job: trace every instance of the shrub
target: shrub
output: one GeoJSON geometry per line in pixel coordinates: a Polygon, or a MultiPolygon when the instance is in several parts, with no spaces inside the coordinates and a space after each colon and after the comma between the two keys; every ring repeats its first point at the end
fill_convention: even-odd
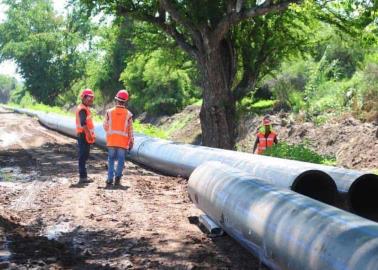
{"type": "Polygon", "coordinates": [[[267,149],[264,153],[264,155],[270,156],[287,159],[296,160],[314,163],[321,164],[327,164],[329,165],[335,163],[335,159],[333,157],[325,156],[320,155],[314,151],[310,149],[304,144],[292,145],[282,142],[272,147],[267,149]]]}

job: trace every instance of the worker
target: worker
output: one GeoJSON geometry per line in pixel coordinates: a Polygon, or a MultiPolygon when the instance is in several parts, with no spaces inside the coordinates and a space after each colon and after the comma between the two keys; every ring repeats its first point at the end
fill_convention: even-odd
{"type": "Polygon", "coordinates": [[[256,138],[253,149],[253,153],[259,154],[263,154],[266,149],[273,146],[273,143],[276,144],[278,143],[277,134],[273,131],[270,118],[269,115],[265,115],[262,121],[262,125],[258,130],[256,138]]]}
{"type": "Polygon", "coordinates": [[[129,96],[128,92],[125,90],[119,90],[115,97],[116,106],[106,112],[103,126],[106,132],[106,138],[108,150],[108,174],[106,182],[106,187],[111,187],[113,183],[113,177],[114,179],[114,186],[120,186],[120,183],[124,166],[125,158],[126,154],[133,148],[134,139],[133,134],[133,126],[132,114],[126,107],[129,96]],[[116,159],[117,161],[117,167],[114,173],[114,165],[116,159]]]}
{"type": "Polygon", "coordinates": [[[90,106],[92,106],[94,99],[94,92],[90,89],[84,89],[81,93],[81,104],[79,104],[76,110],[76,128],[78,144],[78,154],[79,176],[79,184],[84,184],[90,182],[87,176],[86,163],[89,157],[90,149],[90,145],[95,142],[94,125],[91,116],[90,106]]]}

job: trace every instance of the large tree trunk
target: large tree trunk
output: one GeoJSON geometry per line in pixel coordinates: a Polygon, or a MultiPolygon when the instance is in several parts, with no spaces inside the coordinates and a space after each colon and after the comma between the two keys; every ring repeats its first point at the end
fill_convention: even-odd
{"type": "Polygon", "coordinates": [[[228,149],[235,149],[236,126],[235,101],[231,89],[232,82],[235,74],[235,55],[233,47],[229,41],[224,40],[215,48],[211,48],[207,54],[200,59],[200,65],[203,77],[203,102],[200,114],[202,133],[202,144],[206,146],[228,149]]]}

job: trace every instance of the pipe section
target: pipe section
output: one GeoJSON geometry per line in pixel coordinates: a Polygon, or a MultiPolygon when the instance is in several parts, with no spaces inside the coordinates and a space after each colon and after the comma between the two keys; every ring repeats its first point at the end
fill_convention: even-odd
{"type": "MultiPolygon", "coordinates": [[[[298,161],[282,159],[227,150],[184,144],[153,138],[136,133],[134,147],[130,154],[130,158],[136,162],[170,175],[189,177],[195,168],[207,161],[218,161],[247,172],[256,177],[276,186],[290,189],[299,193],[326,203],[342,207],[364,217],[378,221],[378,179],[378,175],[368,174],[358,171],[298,161]],[[341,193],[341,197],[345,197],[346,203],[336,201],[337,190],[341,193]]],[[[75,126],[72,118],[23,109],[7,108],[15,111],[38,117],[39,121],[46,126],[71,136],[76,137],[75,126]]],[[[95,124],[95,131],[98,145],[106,146],[106,136],[101,124],[95,124]]]]}
{"type": "MultiPolygon", "coordinates": [[[[330,176],[335,182],[338,191],[340,195],[337,205],[342,208],[350,211],[366,218],[376,221],[378,221],[378,175],[355,170],[348,169],[305,162],[292,160],[284,160],[284,164],[296,167],[300,167],[305,170],[310,170],[312,169],[323,172],[330,176]]],[[[259,155],[252,155],[253,163],[258,167],[265,166],[272,163],[276,165],[282,163],[283,159],[259,155]]]]}
{"type": "Polygon", "coordinates": [[[195,204],[228,233],[259,258],[272,269],[309,270],[361,270],[373,270],[378,269],[378,224],[287,190],[275,187],[244,172],[217,162],[209,162],[197,167],[190,177],[188,190],[190,197],[195,204]]]}
{"type": "Polygon", "coordinates": [[[264,164],[256,162],[253,160],[254,155],[233,151],[183,144],[157,139],[151,139],[143,142],[138,149],[135,159],[139,162],[145,164],[153,164],[154,168],[169,174],[180,175],[185,177],[189,177],[192,171],[197,167],[207,161],[219,161],[225,164],[247,171],[253,175],[279,187],[288,188],[307,196],[317,199],[330,204],[334,204],[337,191],[335,183],[329,175],[319,170],[313,169],[309,167],[298,166],[283,159],[276,163],[268,162],[264,164]]]}

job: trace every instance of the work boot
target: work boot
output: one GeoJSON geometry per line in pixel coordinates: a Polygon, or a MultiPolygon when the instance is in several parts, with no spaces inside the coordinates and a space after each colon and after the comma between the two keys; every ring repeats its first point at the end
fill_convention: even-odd
{"type": "Polygon", "coordinates": [[[83,184],[88,183],[88,181],[87,177],[80,177],[78,183],[79,184],[83,184]]]}
{"type": "Polygon", "coordinates": [[[121,177],[115,177],[115,181],[114,185],[116,186],[120,186],[120,183],[121,177]]]}
{"type": "Polygon", "coordinates": [[[112,180],[108,180],[110,179],[106,180],[106,187],[104,188],[111,188],[112,186],[112,180]]]}
{"type": "Polygon", "coordinates": [[[89,179],[86,177],[80,177],[79,182],[79,184],[86,184],[91,183],[94,181],[90,179],[89,179]]]}

